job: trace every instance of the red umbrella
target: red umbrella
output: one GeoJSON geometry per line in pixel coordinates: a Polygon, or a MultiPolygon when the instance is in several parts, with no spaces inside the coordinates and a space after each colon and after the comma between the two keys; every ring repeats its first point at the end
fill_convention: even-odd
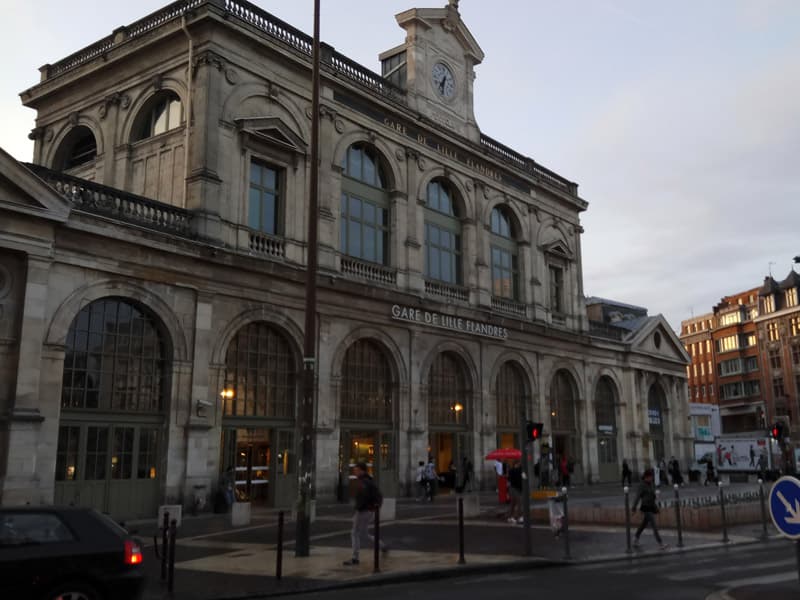
{"type": "Polygon", "coordinates": [[[485,460],[517,460],[521,459],[521,452],[519,449],[509,448],[500,448],[493,451],[486,455],[485,460]]]}

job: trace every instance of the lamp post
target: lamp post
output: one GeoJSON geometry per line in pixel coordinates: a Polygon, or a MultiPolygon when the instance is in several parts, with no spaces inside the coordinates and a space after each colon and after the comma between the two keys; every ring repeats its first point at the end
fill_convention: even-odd
{"type": "Polygon", "coordinates": [[[316,385],[316,310],[317,298],[316,281],[318,257],[318,211],[320,79],[320,0],[314,0],[314,35],[313,40],[311,157],[308,214],[308,237],[307,254],[305,318],[303,370],[303,400],[300,411],[301,427],[301,453],[298,469],[298,496],[295,555],[299,557],[308,557],[310,552],[310,504],[314,494],[314,463],[313,426],[316,385]]]}

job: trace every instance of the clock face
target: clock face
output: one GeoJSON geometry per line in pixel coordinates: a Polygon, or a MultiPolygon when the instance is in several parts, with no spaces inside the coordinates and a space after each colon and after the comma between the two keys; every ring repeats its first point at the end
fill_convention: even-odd
{"type": "Polygon", "coordinates": [[[455,94],[455,81],[451,71],[445,64],[438,62],[434,64],[432,71],[432,81],[435,91],[441,96],[445,98],[452,98],[455,94]]]}

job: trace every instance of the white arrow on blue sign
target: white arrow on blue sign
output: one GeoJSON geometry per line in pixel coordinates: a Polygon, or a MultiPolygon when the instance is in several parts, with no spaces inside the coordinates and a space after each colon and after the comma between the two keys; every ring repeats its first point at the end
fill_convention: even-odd
{"type": "Polygon", "coordinates": [[[796,540],[800,539],[800,480],[790,476],[783,476],[773,486],[769,496],[770,513],[774,524],[781,534],[790,539],[796,540]]]}

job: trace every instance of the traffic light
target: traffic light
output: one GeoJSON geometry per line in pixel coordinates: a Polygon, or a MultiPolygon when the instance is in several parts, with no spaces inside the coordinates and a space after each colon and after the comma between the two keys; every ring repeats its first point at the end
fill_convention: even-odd
{"type": "Polygon", "coordinates": [[[770,429],[770,436],[773,440],[780,441],[783,437],[783,422],[775,422],[770,429]]]}
{"type": "Polygon", "coordinates": [[[531,421],[527,421],[526,426],[527,441],[538,441],[542,437],[543,427],[543,423],[535,423],[531,421]]]}

